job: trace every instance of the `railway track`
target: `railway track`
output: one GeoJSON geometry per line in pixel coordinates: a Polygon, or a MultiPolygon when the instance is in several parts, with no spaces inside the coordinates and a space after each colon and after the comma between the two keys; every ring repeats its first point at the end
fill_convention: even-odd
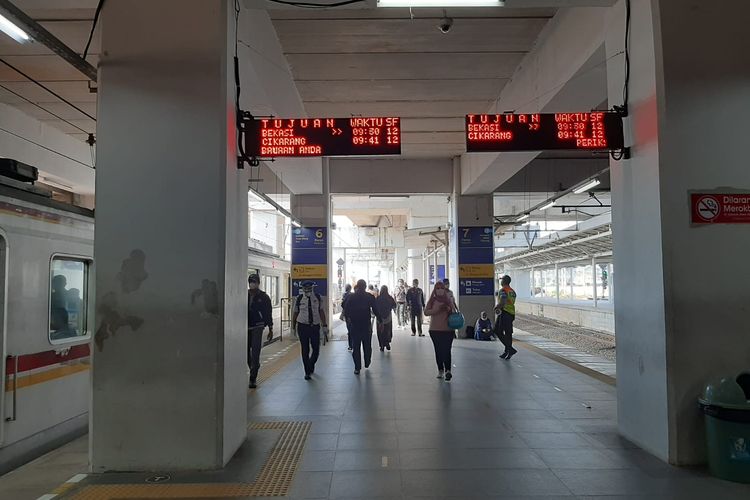
{"type": "Polygon", "coordinates": [[[530,333],[566,344],[592,354],[615,360],[615,336],[608,333],[562,323],[551,319],[518,314],[513,326],[530,333]]]}

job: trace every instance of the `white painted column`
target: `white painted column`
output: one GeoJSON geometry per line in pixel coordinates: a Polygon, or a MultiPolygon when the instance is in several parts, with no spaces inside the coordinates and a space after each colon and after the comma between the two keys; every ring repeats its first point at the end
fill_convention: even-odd
{"type": "Polygon", "coordinates": [[[457,241],[451,243],[457,248],[456,262],[458,278],[458,282],[451,285],[467,325],[474,325],[482,310],[491,315],[494,308],[496,283],[494,268],[494,237],[492,232],[493,222],[493,194],[485,195],[463,196],[456,197],[456,220],[457,224],[451,234],[457,241]],[[485,234],[489,237],[490,251],[480,250],[479,234],[485,234]],[[468,274],[467,264],[474,269],[468,274]],[[467,236],[475,241],[468,244],[467,236]],[[476,260],[476,256],[482,256],[482,261],[476,260]]]}
{"type": "MultiPolygon", "coordinates": [[[[722,188],[750,189],[750,171],[747,167],[746,143],[750,128],[740,117],[750,115],[750,65],[743,62],[738,48],[750,46],[750,32],[747,28],[750,4],[744,0],[724,0],[718,9],[715,3],[692,0],[632,0],[631,66],[629,120],[633,143],[632,159],[611,164],[615,264],[618,274],[616,300],[618,423],[621,434],[663,459],[679,465],[705,461],[703,418],[696,406],[696,398],[709,379],[747,370],[750,345],[747,333],[747,287],[744,279],[750,238],[749,228],[738,225],[691,227],[688,191],[722,188]],[[707,263],[697,269],[695,263],[707,263]]],[[[607,42],[608,58],[623,49],[625,2],[621,1],[612,9],[607,42]]],[[[623,86],[623,59],[615,56],[608,63],[610,105],[621,103],[623,86]]]]}
{"type": "Polygon", "coordinates": [[[236,165],[232,62],[234,31],[232,4],[224,0],[121,0],[105,3],[102,20],[102,55],[99,78],[98,157],[96,183],[96,328],[93,359],[90,447],[92,471],[216,469],[224,466],[246,439],[247,411],[246,313],[247,222],[247,177],[236,165]]]}

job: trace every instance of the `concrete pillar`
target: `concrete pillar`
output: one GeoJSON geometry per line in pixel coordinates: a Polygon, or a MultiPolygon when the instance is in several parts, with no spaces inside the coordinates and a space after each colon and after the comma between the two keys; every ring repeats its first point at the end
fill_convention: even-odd
{"type": "Polygon", "coordinates": [[[246,439],[247,430],[246,297],[247,238],[247,175],[237,170],[232,65],[234,26],[231,2],[224,0],[119,0],[106,3],[103,11],[98,113],[98,155],[96,185],[97,226],[95,240],[96,282],[96,328],[94,347],[90,438],[92,471],[221,469],[246,439]]]}
{"type": "Polygon", "coordinates": [[[483,310],[491,316],[495,301],[494,243],[493,222],[493,194],[486,195],[458,196],[454,198],[457,224],[450,233],[455,241],[451,243],[457,250],[457,270],[451,270],[458,275],[458,279],[451,286],[467,325],[473,325],[483,310]]]}
{"type": "MultiPolygon", "coordinates": [[[[611,164],[615,269],[618,274],[616,300],[618,423],[621,434],[664,460],[677,464],[691,464],[705,461],[702,416],[696,407],[696,398],[705,383],[716,376],[733,375],[750,366],[750,342],[747,335],[747,288],[738,271],[747,268],[747,249],[750,245],[750,231],[739,225],[690,226],[689,190],[750,189],[746,147],[749,126],[740,117],[750,114],[750,67],[736,51],[750,45],[750,33],[747,29],[750,4],[744,0],[724,0],[719,10],[714,3],[697,0],[632,0],[629,130],[633,140],[632,159],[611,164]]],[[[606,48],[608,58],[623,49],[625,1],[612,8],[606,48]]],[[[623,60],[619,56],[608,61],[609,104],[620,104],[623,93],[623,60]]]]}
{"type": "Polygon", "coordinates": [[[324,194],[293,195],[291,199],[291,212],[301,223],[302,227],[292,229],[292,297],[296,297],[299,293],[299,283],[308,279],[316,282],[316,291],[328,304],[329,319],[332,313],[329,287],[334,285],[331,274],[332,239],[330,234],[331,220],[330,192],[328,188],[329,184],[329,167],[327,159],[323,161],[323,182],[324,194]]]}

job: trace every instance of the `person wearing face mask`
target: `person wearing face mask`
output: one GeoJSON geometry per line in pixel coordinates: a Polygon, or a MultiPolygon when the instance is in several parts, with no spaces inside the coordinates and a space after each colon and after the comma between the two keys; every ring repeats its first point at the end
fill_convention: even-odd
{"type": "Polygon", "coordinates": [[[256,388],[256,382],[258,373],[260,366],[260,356],[262,345],[262,333],[266,326],[268,326],[268,340],[271,340],[273,336],[273,328],[272,307],[270,297],[259,288],[259,278],[257,274],[253,274],[248,277],[248,361],[250,372],[249,388],[256,388]]]}
{"type": "Polygon", "coordinates": [[[305,281],[301,283],[302,292],[295,301],[293,310],[292,325],[296,329],[301,345],[301,354],[305,373],[304,380],[310,380],[315,368],[315,364],[319,356],[321,328],[326,329],[326,317],[321,296],[313,291],[314,281],[305,281]]]}
{"type": "Polygon", "coordinates": [[[434,346],[438,373],[437,378],[443,378],[447,381],[452,380],[451,365],[452,361],[451,356],[451,352],[454,335],[454,331],[448,326],[448,318],[450,314],[456,311],[455,304],[451,297],[448,293],[442,281],[438,281],[435,286],[431,295],[425,307],[424,314],[431,317],[429,332],[434,346]]]}
{"type": "Polygon", "coordinates": [[[457,311],[458,309],[457,305],[455,301],[455,297],[451,289],[450,288],[450,283],[448,278],[446,278],[442,280],[444,285],[445,285],[446,294],[449,296],[453,306],[457,311]]]}

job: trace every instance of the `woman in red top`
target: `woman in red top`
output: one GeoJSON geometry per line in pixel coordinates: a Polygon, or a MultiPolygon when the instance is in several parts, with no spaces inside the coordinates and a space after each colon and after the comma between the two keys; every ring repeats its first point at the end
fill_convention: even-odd
{"type": "Polygon", "coordinates": [[[429,331],[435,350],[436,360],[438,368],[438,373],[437,378],[441,378],[445,377],[445,380],[450,381],[452,377],[451,370],[451,350],[454,337],[454,332],[448,325],[448,318],[451,313],[455,312],[455,306],[442,281],[438,281],[435,286],[429,300],[426,305],[424,313],[431,317],[429,331]]]}

